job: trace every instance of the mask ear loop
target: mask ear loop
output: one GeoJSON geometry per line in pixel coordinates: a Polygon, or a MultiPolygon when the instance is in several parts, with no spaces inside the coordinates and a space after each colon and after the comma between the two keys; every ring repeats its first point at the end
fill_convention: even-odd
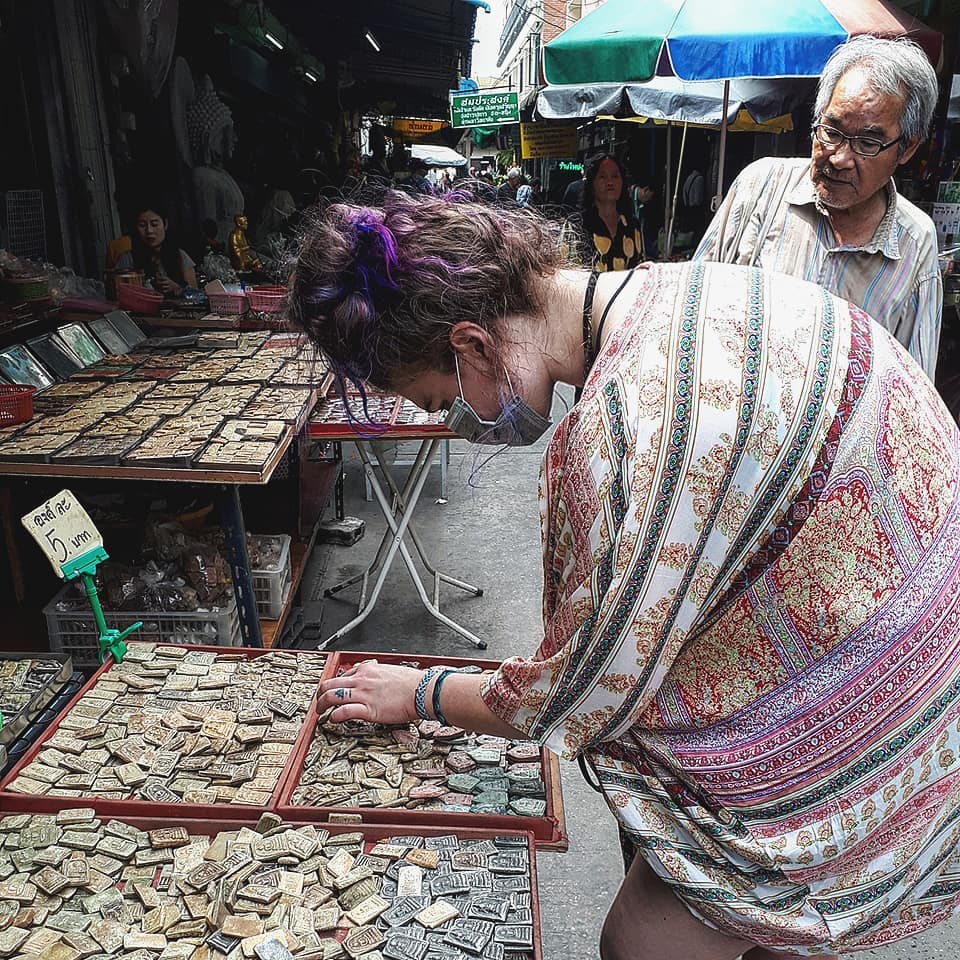
{"type": "Polygon", "coordinates": [[[510,394],[508,401],[518,397],[518,394],[514,390],[508,368],[504,365],[504,371],[507,381],[510,394]]]}

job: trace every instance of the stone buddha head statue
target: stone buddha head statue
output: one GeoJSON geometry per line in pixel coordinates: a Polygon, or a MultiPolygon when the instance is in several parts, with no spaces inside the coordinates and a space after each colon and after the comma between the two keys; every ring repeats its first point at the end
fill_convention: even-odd
{"type": "Polygon", "coordinates": [[[209,76],[203,76],[196,98],[186,106],[186,125],[192,155],[196,165],[219,167],[232,156],[236,143],[233,119],[230,109],[219,97],[209,76]]]}

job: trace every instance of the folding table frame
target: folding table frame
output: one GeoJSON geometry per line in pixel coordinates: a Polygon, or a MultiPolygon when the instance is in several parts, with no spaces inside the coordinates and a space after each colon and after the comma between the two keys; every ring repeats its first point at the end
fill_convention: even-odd
{"type": "Polygon", "coordinates": [[[366,570],[326,590],[324,595],[330,597],[357,583],[361,584],[357,615],[320,645],[325,648],[338,641],[366,619],[378,601],[387,574],[397,554],[401,556],[422,604],[433,617],[480,649],[487,648],[487,643],[440,611],[440,583],[449,584],[475,596],[483,596],[483,590],[439,571],[431,561],[412,522],[430,467],[443,440],[450,438],[448,433],[420,437],[407,435],[400,437],[390,432],[378,436],[377,440],[420,439],[420,447],[402,490],[381,453],[377,441],[353,435],[362,462],[366,479],[387,523],[387,527],[374,559],[366,570]],[[408,536],[433,583],[432,597],[428,592],[405,541],[408,536]],[[378,465],[389,490],[384,490],[377,473],[378,465]]]}

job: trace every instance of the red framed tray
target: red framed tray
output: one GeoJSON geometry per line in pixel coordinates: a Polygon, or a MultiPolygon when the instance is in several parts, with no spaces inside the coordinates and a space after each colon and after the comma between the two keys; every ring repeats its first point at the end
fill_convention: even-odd
{"type": "MultiPolygon", "coordinates": [[[[541,763],[546,795],[546,811],[544,817],[525,817],[517,815],[476,814],[450,811],[394,808],[305,806],[292,804],[292,796],[299,782],[319,717],[314,700],[304,723],[306,734],[299,737],[281,780],[275,812],[286,819],[329,824],[329,817],[347,814],[360,815],[363,826],[388,823],[418,829],[435,825],[454,833],[462,827],[507,832],[530,832],[538,849],[563,852],[569,849],[563,802],[559,758],[551,751],[541,747],[541,763]]],[[[485,670],[493,670],[500,666],[499,661],[360,651],[338,651],[333,654],[325,672],[326,677],[331,677],[363,660],[375,658],[380,662],[397,665],[415,663],[424,668],[436,665],[462,666],[475,665],[485,670]]]]}
{"type": "MultiPolygon", "coordinates": [[[[530,900],[533,940],[532,960],[543,960],[542,943],[542,928],[539,905],[536,853],[537,848],[531,832],[516,828],[499,830],[482,827],[461,827],[419,826],[411,828],[407,823],[373,824],[327,824],[323,827],[333,835],[362,832],[364,836],[364,853],[369,853],[375,843],[389,837],[409,836],[432,837],[450,835],[466,840],[484,840],[499,836],[521,836],[526,839],[529,868],[530,900]]],[[[251,825],[251,820],[237,818],[220,820],[178,817],[176,825],[185,827],[191,835],[211,837],[221,832],[234,832],[251,825]]],[[[116,818],[140,830],[149,830],[170,826],[170,819],[158,816],[128,816],[121,814],[116,818]]],[[[90,804],[62,798],[58,810],[89,808],[90,804]]],[[[3,806],[1,815],[32,814],[40,812],[22,807],[3,806]]],[[[291,828],[313,825],[310,820],[290,821],[284,821],[291,828]]],[[[348,928],[337,928],[334,937],[342,942],[348,932],[348,928]]]]}
{"type": "Polygon", "coordinates": [[[446,411],[427,412],[403,397],[382,393],[371,388],[366,394],[367,406],[365,411],[363,398],[359,392],[348,392],[346,399],[356,419],[349,419],[343,407],[343,400],[337,391],[330,389],[314,408],[307,426],[308,436],[315,439],[334,438],[388,439],[453,438],[445,423],[446,411]]]}
{"type": "MultiPolygon", "coordinates": [[[[25,794],[8,790],[7,786],[35,759],[59,728],[59,722],[95,685],[99,679],[114,666],[114,658],[108,657],[25,754],[0,782],[0,814],[16,809],[31,813],[55,813],[67,807],[92,807],[99,816],[123,818],[130,817],[152,817],[162,820],[178,820],[184,816],[184,801],[161,803],[140,799],[106,799],[93,796],[67,797],[25,794]]],[[[188,809],[195,819],[231,819],[247,823],[255,822],[263,812],[274,809],[279,802],[280,792],[288,777],[288,771],[284,769],[268,803],[264,806],[223,803],[189,805],[188,809]]],[[[203,651],[250,660],[265,656],[273,651],[265,648],[230,647],[182,644],[157,644],[158,647],[183,647],[189,650],[203,651]]],[[[312,717],[316,716],[315,695],[293,748],[287,759],[287,767],[299,753],[302,739],[310,736],[313,729],[312,717]]],[[[327,655],[323,677],[328,677],[334,665],[334,656],[327,655]]]]}

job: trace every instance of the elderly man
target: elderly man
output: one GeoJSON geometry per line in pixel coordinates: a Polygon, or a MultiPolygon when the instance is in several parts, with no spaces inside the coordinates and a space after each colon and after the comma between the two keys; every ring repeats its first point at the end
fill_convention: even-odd
{"type": "Polygon", "coordinates": [[[516,201],[517,193],[522,181],[522,172],[519,167],[511,167],[507,172],[507,179],[499,187],[497,193],[497,197],[499,201],[516,201]]]}
{"type": "Polygon", "coordinates": [[[757,265],[819,283],[832,292],[862,307],[897,338],[932,380],[935,373],[943,297],[935,230],[930,218],[897,192],[892,176],[898,166],[908,162],[926,136],[938,96],[936,74],[921,49],[911,41],[858,37],[836,48],[826,65],[818,85],[812,143],[812,161],[805,158],[769,158],[754,162],[737,177],[696,252],[695,259],[757,265]]]}

